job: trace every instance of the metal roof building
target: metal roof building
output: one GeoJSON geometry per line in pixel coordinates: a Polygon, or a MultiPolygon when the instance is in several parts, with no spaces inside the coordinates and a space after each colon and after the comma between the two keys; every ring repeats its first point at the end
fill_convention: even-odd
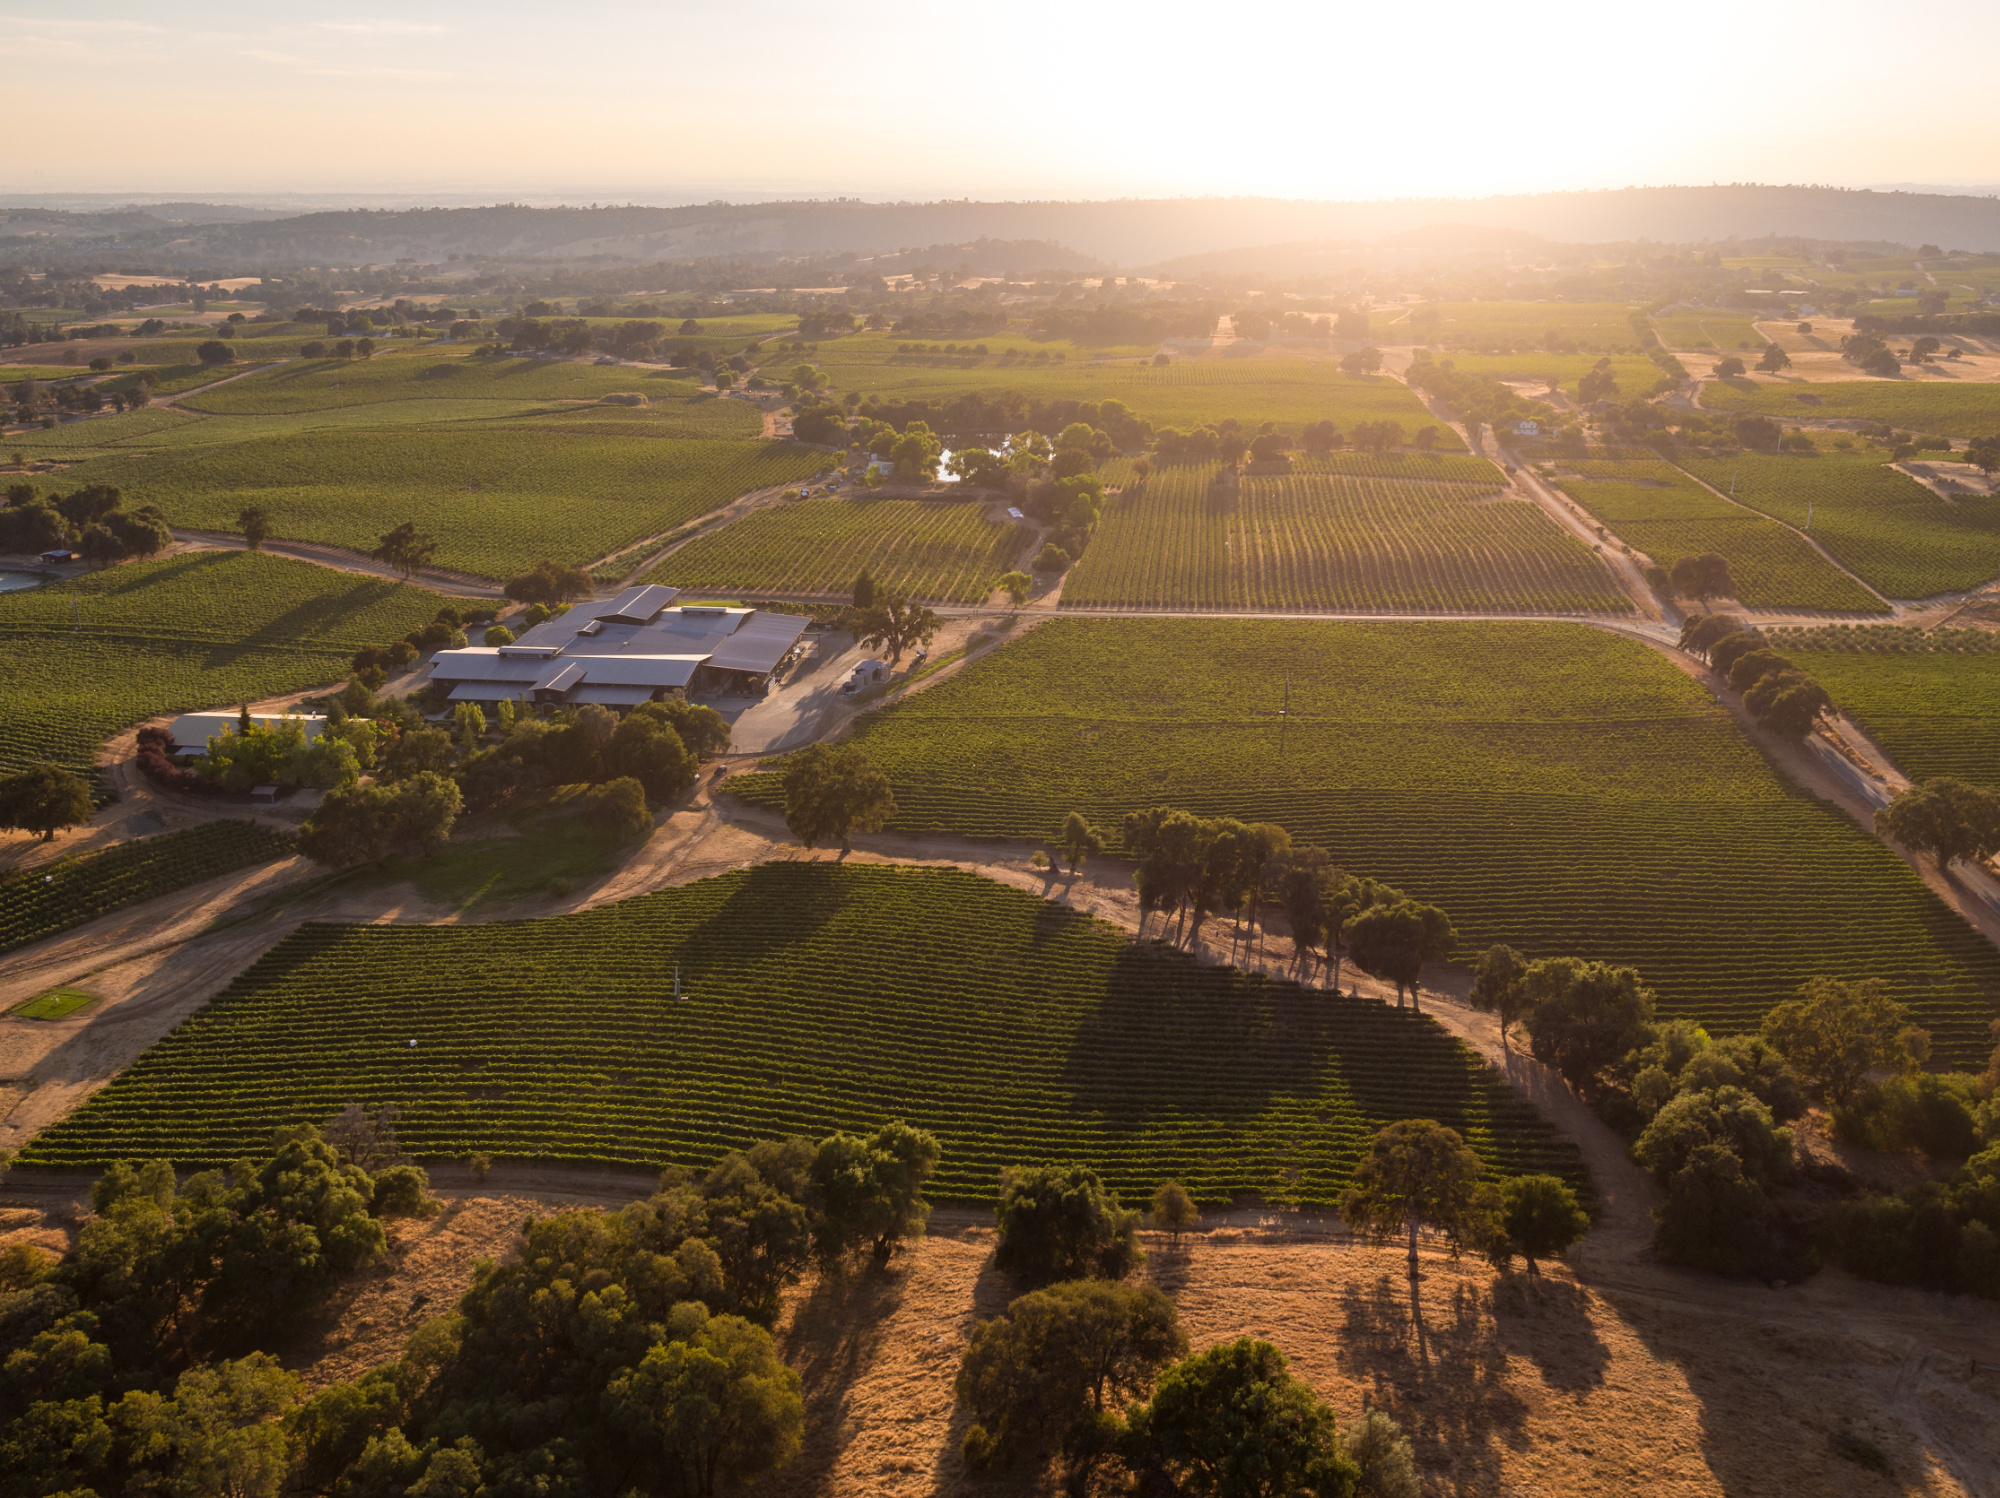
{"type": "Polygon", "coordinates": [[[769,675],[791,650],[806,628],[806,618],[719,606],[673,606],[679,589],[648,584],[628,589],[611,600],[579,603],[566,612],[530,628],[510,645],[437,651],[433,662],[432,679],[450,687],[449,700],[492,702],[510,698],[557,705],[598,704],[622,709],[672,693],[692,694],[769,675]]]}

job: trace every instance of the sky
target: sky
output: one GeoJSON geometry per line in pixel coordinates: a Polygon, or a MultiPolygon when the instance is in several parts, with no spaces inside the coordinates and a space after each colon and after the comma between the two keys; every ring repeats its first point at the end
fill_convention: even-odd
{"type": "Polygon", "coordinates": [[[2000,131],[1951,60],[1996,55],[2000,8],[1990,0],[1912,0],[1894,7],[1837,0],[1690,0],[1673,6],[1326,3],[1120,4],[1010,0],[1005,5],[577,0],[565,5],[366,0],[329,4],[219,0],[0,0],[9,144],[0,154],[0,193],[379,194],[399,200],[675,202],[778,196],[1023,199],[1246,195],[1357,200],[1720,182],[1989,184],[2000,180],[2000,131]]]}

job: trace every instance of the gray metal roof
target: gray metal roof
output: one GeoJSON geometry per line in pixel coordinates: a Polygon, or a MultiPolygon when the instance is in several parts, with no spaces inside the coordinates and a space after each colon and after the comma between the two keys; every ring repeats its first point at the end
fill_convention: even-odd
{"type": "Polygon", "coordinates": [[[806,618],[739,608],[667,606],[678,590],[653,585],[625,591],[608,603],[581,605],[525,632],[513,645],[438,651],[434,657],[433,678],[443,684],[475,683],[500,695],[514,695],[525,688],[566,692],[572,699],[625,703],[633,690],[646,689],[636,701],[661,688],[684,688],[704,662],[725,670],[769,674],[805,631],[806,618]],[[585,684],[593,691],[616,691],[616,696],[578,696],[585,684]]]}

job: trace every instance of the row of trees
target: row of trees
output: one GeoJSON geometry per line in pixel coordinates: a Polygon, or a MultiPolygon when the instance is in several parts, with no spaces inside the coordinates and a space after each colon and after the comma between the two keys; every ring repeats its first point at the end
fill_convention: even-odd
{"type": "Polygon", "coordinates": [[[1700,655],[1740,694],[1759,725],[1793,740],[1803,739],[1821,718],[1831,716],[1835,708],[1825,688],[1788,658],[1772,648],[1764,635],[1731,615],[1689,615],[1680,633],[1680,647],[1700,655]]]}
{"type": "MultiPolygon", "coordinates": [[[[1285,913],[1301,963],[1320,953],[1333,964],[1333,984],[1338,988],[1342,958],[1351,958],[1364,973],[1396,984],[1399,1004],[1407,991],[1415,1003],[1423,964],[1447,956],[1457,938],[1444,912],[1385,884],[1342,871],[1323,847],[1294,843],[1286,829],[1268,823],[1248,824],[1229,818],[1204,818],[1162,805],[1126,815],[1121,833],[1124,851],[1135,860],[1142,933],[1154,910],[1176,923],[1173,942],[1193,944],[1207,918],[1224,910],[1247,920],[1253,932],[1262,906],[1273,903],[1285,913]]],[[[1079,814],[1073,813],[1060,838],[1067,855],[1104,841],[1079,814]]]]}

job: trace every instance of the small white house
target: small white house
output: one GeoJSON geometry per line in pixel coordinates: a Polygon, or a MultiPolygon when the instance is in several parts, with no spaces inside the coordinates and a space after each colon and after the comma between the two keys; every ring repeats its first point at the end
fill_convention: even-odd
{"type": "Polygon", "coordinates": [[[891,674],[891,669],[888,663],[878,659],[871,658],[857,664],[851,674],[851,681],[858,686],[867,686],[887,680],[891,674]]]}
{"type": "Polygon", "coordinates": [[[1513,431],[1517,436],[1530,437],[1538,437],[1540,433],[1539,422],[1531,419],[1517,421],[1514,425],[1513,431]]]}

